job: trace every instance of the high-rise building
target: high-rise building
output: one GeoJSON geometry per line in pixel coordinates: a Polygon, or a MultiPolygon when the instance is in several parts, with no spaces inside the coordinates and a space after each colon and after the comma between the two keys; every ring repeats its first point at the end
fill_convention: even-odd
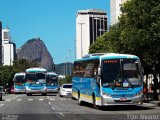
{"type": "Polygon", "coordinates": [[[121,5],[127,1],[129,0],[110,0],[110,17],[111,15],[110,20],[110,24],[112,25],[118,22],[118,18],[121,14],[121,10],[120,9],[121,5]]]}
{"type": "Polygon", "coordinates": [[[88,54],[90,45],[94,43],[97,37],[102,35],[103,33],[107,31],[107,17],[106,12],[102,10],[90,9],[88,10],[79,10],[76,17],[76,58],[80,58],[87,54],[88,54]]]}
{"type": "Polygon", "coordinates": [[[2,22],[0,20],[0,67],[2,64],[2,59],[3,61],[2,54],[2,22]]]}
{"type": "Polygon", "coordinates": [[[9,29],[2,29],[2,40],[3,54],[3,65],[13,65],[13,61],[15,60],[16,48],[15,43],[11,42],[10,36],[9,31],[10,33],[9,29]]]}

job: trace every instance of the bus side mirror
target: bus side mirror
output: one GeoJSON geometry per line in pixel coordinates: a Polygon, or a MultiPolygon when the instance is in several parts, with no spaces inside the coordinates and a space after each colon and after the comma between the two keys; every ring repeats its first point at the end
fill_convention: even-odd
{"type": "Polygon", "coordinates": [[[98,68],[98,72],[97,79],[97,83],[100,84],[101,74],[101,68],[98,68]]]}
{"type": "Polygon", "coordinates": [[[142,69],[142,74],[144,74],[144,68],[142,66],[141,71],[142,69]]]}
{"type": "Polygon", "coordinates": [[[98,76],[101,76],[101,68],[98,68],[98,76]]]}

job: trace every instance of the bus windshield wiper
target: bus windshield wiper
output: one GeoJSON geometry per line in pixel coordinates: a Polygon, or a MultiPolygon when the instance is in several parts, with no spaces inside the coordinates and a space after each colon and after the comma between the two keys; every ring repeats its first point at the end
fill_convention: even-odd
{"type": "Polygon", "coordinates": [[[112,90],[114,90],[116,86],[116,82],[113,82],[112,86],[112,90]]]}

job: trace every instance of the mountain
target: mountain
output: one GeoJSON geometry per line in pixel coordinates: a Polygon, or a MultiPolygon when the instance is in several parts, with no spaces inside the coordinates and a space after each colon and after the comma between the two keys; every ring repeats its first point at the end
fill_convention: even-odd
{"type": "Polygon", "coordinates": [[[44,43],[40,38],[34,38],[29,40],[17,50],[17,57],[18,59],[25,58],[30,61],[36,62],[40,64],[40,67],[42,67],[48,70],[49,71],[53,70],[52,69],[53,61],[52,57],[49,52],[44,43]]]}

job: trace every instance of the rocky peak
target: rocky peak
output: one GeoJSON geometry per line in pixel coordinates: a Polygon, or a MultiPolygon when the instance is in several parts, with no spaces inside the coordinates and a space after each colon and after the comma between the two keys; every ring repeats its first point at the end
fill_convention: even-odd
{"type": "Polygon", "coordinates": [[[30,61],[36,62],[40,64],[40,67],[42,67],[48,70],[49,71],[53,70],[52,69],[53,62],[52,57],[49,52],[44,43],[40,38],[34,38],[29,40],[17,50],[17,57],[18,59],[25,58],[30,61]]]}

